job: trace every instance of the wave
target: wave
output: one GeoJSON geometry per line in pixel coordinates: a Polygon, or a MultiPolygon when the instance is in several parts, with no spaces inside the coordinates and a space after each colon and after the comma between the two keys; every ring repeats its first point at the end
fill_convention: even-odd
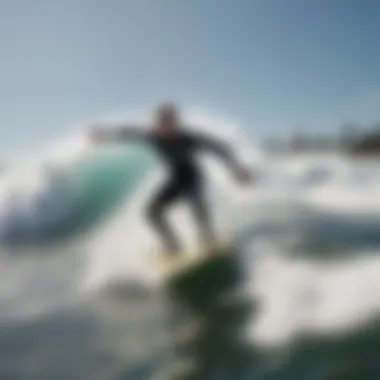
{"type": "MultiPolygon", "coordinates": [[[[262,305],[261,314],[251,322],[247,335],[255,343],[287,342],[305,331],[318,333],[356,325],[360,314],[360,324],[378,313],[378,260],[375,249],[365,256],[358,236],[350,232],[351,239],[344,248],[354,250],[359,259],[340,257],[342,261],[333,265],[329,261],[322,265],[304,252],[296,256],[281,239],[277,246],[278,254],[265,247],[251,249],[242,237],[245,230],[249,230],[248,240],[258,242],[263,235],[271,243],[284,225],[291,235],[306,234],[320,241],[328,239],[327,228],[336,239],[340,221],[352,221],[349,231],[360,232],[358,227],[367,216],[380,218],[380,209],[376,208],[380,184],[380,165],[373,162],[352,162],[340,155],[271,157],[256,148],[232,123],[199,113],[191,115],[190,120],[218,138],[224,139],[235,146],[238,156],[255,170],[255,185],[248,189],[237,188],[223,166],[212,158],[201,159],[208,178],[207,193],[214,223],[219,236],[239,238],[239,243],[243,248],[242,256],[247,272],[247,291],[250,297],[258,297],[262,305]],[[321,215],[319,226],[310,228],[305,217],[297,219],[297,212],[304,211],[321,215]],[[332,216],[336,219],[328,224],[323,221],[332,216]]],[[[32,166],[10,165],[0,181],[1,204],[0,209],[1,242],[19,242],[23,240],[29,244],[75,236],[78,232],[85,233],[85,244],[63,251],[55,247],[49,249],[50,256],[60,256],[40,259],[40,248],[29,248],[25,260],[18,255],[0,256],[4,286],[0,296],[0,302],[12,300],[9,314],[24,313],[27,305],[33,311],[36,303],[42,308],[60,298],[53,292],[59,286],[71,289],[71,294],[93,293],[108,284],[155,285],[155,262],[159,248],[159,242],[145,221],[144,207],[167,173],[156,163],[154,155],[143,147],[113,147],[93,150],[86,146],[81,137],[75,136],[73,140],[62,144],[58,158],[47,156],[32,166]],[[54,293],[46,298],[46,288],[54,293]],[[17,236],[12,241],[10,231],[17,236]]],[[[168,216],[183,241],[190,246],[197,243],[197,231],[186,205],[178,204],[168,216]]],[[[333,242],[334,248],[341,242],[333,242]]]]}
{"type": "Polygon", "coordinates": [[[0,239],[2,243],[13,244],[27,244],[44,243],[70,237],[79,233],[84,233],[108,216],[120,203],[132,193],[139,181],[151,166],[152,158],[144,149],[125,148],[92,154],[66,170],[50,164],[48,166],[42,165],[37,169],[34,175],[40,178],[42,188],[22,194],[18,193],[19,188],[8,189],[7,193],[6,206],[2,211],[2,215],[0,239]]]}

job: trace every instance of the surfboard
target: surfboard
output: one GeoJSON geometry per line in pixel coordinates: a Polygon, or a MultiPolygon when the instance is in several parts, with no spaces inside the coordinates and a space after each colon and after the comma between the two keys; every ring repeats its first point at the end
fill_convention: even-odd
{"type": "Polygon", "coordinates": [[[211,262],[224,256],[228,255],[231,251],[231,246],[228,244],[221,244],[211,249],[200,249],[196,251],[188,252],[180,252],[174,256],[168,258],[164,253],[164,258],[160,264],[160,274],[163,279],[169,280],[174,277],[179,276],[195,268],[211,262]]]}

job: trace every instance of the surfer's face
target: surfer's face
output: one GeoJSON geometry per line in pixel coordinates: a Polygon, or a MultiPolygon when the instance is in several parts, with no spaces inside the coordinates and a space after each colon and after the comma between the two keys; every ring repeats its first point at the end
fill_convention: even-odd
{"type": "Polygon", "coordinates": [[[169,135],[174,134],[177,132],[179,123],[177,115],[174,111],[170,110],[170,111],[165,110],[163,111],[158,111],[157,113],[155,127],[156,125],[156,130],[161,134],[169,135]]]}

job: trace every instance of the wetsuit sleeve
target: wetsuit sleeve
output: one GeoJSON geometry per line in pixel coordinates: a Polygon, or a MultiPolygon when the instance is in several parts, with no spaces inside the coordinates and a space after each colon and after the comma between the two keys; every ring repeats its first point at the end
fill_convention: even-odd
{"type": "Polygon", "coordinates": [[[193,135],[193,141],[198,149],[211,152],[223,159],[223,160],[232,171],[236,172],[240,171],[241,168],[237,161],[235,156],[232,151],[228,146],[228,145],[220,141],[207,136],[196,134],[198,135],[193,135]]]}

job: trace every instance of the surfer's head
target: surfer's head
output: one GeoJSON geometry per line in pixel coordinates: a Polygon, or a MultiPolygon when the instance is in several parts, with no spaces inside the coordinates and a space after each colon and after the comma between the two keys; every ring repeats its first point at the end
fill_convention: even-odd
{"type": "Polygon", "coordinates": [[[174,133],[179,129],[180,123],[180,119],[178,107],[172,103],[167,103],[158,106],[155,113],[155,129],[160,133],[166,134],[170,134],[174,133]]]}

